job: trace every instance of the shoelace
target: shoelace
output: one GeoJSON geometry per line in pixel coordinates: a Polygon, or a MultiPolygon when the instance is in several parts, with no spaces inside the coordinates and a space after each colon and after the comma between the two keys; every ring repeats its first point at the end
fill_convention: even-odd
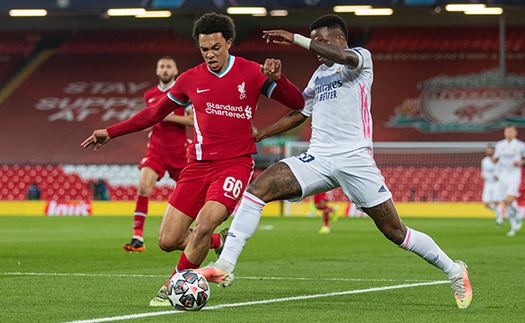
{"type": "Polygon", "coordinates": [[[465,293],[464,287],[462,274],[461,272],[461,276],[457,278],[452,281],[453,288],[459,298],[462,299],[464,298],[464,291],[465,293]]]}

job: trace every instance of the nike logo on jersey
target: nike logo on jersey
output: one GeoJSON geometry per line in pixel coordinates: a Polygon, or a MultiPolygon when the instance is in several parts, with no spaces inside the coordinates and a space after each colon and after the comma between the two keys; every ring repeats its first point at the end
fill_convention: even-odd
{"type": "Polygon", "coordinates": [[[198,94],[201,93],[206,92],[211,90],[209,89],[200,89],[198,87],[196,91],[198,94]]]}
{"type": "Polygon", "coordinates": [[[148,101],[148,103],[150,103],[154,101],[156,99],[154,98],[150,98],[148,101]]]}

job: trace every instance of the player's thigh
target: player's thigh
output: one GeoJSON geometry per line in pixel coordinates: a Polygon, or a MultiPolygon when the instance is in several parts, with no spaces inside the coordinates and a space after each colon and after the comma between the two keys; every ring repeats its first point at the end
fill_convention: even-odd
{"type": "Polygon", "coordinates": [[[368,151],[364,150],[351,156],[338,157],[335,161],[335,167],[334,174],[345,195],[360,209],[365,208],[370,208],[380,204],[390,199],[392,195],[385,183],[385,180],[372,157],[368,151]]]}
{"type": "Polygon", "coordinates": [[[258,197],[262,200],[266,202],[291,198],[301,195],[302,189],[294,174],[288,165],[282,162],[275,163],[263,171],[249,186],[247,190],[250,193],[258,197]]]}
{"type": "Polygon", "coordinates": [[[228,208],[222,203],[217,201],[209,200],[205,204],[199,213],[195,221],[194,231],[198,238],[202,238],[202,236],[211,235],[216,228],[226,219],[228,218],[229,212],[228,208]]]}
{"type": "Polygon", "coordinates": [[[300,155],[282,159],[281,162],[286,164],[290,169],[295,179],[301,188],[301,192],[297,191],[294,195],[284,197],[293,202],[301,200],[308,196],[323,192],[339,187],[332,176],[333,164],[333,159],[313,156],[305,153],[300,155]]]}

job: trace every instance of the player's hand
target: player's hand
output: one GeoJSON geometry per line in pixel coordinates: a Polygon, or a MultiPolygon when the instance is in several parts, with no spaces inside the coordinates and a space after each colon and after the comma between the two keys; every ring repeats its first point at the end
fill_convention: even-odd
{"type": "Polygon", "coordinates": [[[294,34],[290,32],[283,30],[265,30],[262,37],[264,40],[265,38],[267,43],[274,42],[272,43],[283,45],[289,45],[293,44],[294,36],[294,34]]]}
{"type": "Polygon", "coordinates": [[[110,141],[111,137],[110,139],[108,132],[104,129],[99,129],[94,131],[92,135],[82,142],[81,146],[88,149],[98,150],[100,147],[110,141]]]}
{"type": "Polygon", "coordinates": [[[270,78],[275,81],[279,79],[280,79],[281,75],[282,64],[280,60],[278,59],[268,58],[267,60],[266,58],[264,65],[260,65],[261,74],[262,73],[270,78]]]}

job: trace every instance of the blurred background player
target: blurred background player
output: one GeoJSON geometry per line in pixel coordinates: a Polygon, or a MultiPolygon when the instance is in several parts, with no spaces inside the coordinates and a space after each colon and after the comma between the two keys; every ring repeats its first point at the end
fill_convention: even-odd
{"type": "Polygon", "coordinates": [[[500,196],[504,205],[506,216],[510,223],[511,228],[507,235],[512,237],[521,229],[522,223],[517,211],[518,207],[516,199],[519,195],[519,188],[521,183],[522,169],[525,159],[525,143],[517,139],[518,130],[513,126],[508,126],[504,128],[504,139],[498,142],[495,146],[494,159],[497,164],[497,170],[500,186],[500,196]]]}
{"type": "Polygon", "coordinates": [[[328,206],[329,197],[332,191],[327,192],[323,192],[313,195],[313,203],[316,209],[322,211],[323,225],[318,232],[320,234],[325,234],[330,233],[330,216],[334,222],[337,221],[337,207],[332,208],[328,206]]]}
{"type": "Polygon", "coordinates": [[[93,199],[96,200],[106,201],[109,200],[109,196],[108,187],[106,182],[103,178],[99,178],[94,181],[90,183],[90,186],[93,191],[93,199]]]}
{"type": "Polygon", "coordinates": [[[32,182],[30,186],[28,188],[26,196],[27,200],[40,200],[41,192],[36,182],[32,182]]]}
{"type": "MultiPolygon", "coordinates": [[[[134,211],[133,234],[131,241],[123,246],[124,250],[131,252],[140,252],[145,250],[143,234],[144,226],[148,211],[149,197],[156,182],[162,178],[167,171],[173,180],[177,181],[183,168],[187,164],[186,153],[187,147],[190,141],[187,136],[186,126],[193,126],[193,112],[190,105],[183,109],[177,109],[150,129],[149,140],[147,152],[138,165],[140,174],[135,211],[134,211]]],[[[163,56],[157,62],[156,71],[159,81],[158,85],[147,90],[144,94],[144,99],[148,108],[157,103],[161,98],[166,96],[173,85],[178,74],[178,70],[175,60],[169,56],[163,56]]]]}
{"type": "Polygon", "coordinates": [[[486,147],[485,152],[486,156],[481,160],[481,178],[484,180],[484,184],[482,196],[482,201],[487,208],[495,212],[496,224],[497,228],[501,226],[503,222],[501,201],[498,177],[496,173],[497,165],[494,158],[494,145],[490,144],[486,147]]]}

